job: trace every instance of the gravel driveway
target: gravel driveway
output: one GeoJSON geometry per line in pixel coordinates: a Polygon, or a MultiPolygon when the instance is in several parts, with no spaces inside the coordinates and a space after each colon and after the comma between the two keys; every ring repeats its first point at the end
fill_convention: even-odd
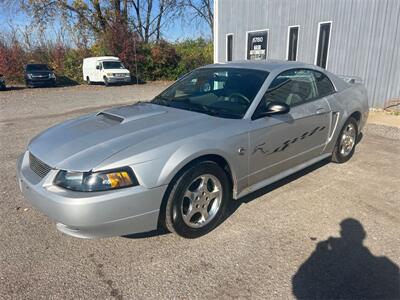
{"type": "Polygon", "coordinates": [[[323,162],[233,203],[226,221],[210,234],[195,240],[187,240],[162,232],[97,240],[81,240],[64,235],[56,230],[54,223],[29,205],[23,198],[18,189],[15,173],[16,160],[32,137],[49,126],[79,115],[106,107],[150,98],[170,84],[160,82],[143,85],[115,87],[92,86],[40,89],[25,89],[0,92],[0,177],[2,185],[0,207],[0,299],[109,299],[182,298],[186,299],[257,298],[263,299],[278,298],[365,298],[376,295],[400,298],[399,266],[400,262],[400,129],[396,128],[369,124],[352,160],[342,165],[323,162]]]}

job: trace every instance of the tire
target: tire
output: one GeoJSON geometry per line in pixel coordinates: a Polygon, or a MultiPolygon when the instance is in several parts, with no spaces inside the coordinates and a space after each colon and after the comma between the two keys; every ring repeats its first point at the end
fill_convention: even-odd
{"type": "Polygon", "coordinates": [[[214,229],[223,219],[227,205],[231,197],[232,188],[227,173],[217,163],[210,161],[203,161],[195,164],[184,171],[174,183],[167,197],[167,201],[164,213],[164,225],[166,229],[182,237],[191,239],[200,237],[214,229]],[[201,182],[208,184],[201,186],[201,182]],[[189,194],[191,198],[184,196],[189,194]],[[208,218],[204,217],[208,214],[208,218]]]}
{"type": "Polygon", "coordinates": [[[86,78],[86,82],[89,86],[90,85],[92,84],[88,75],[86,78]]]}
{"type": "Polygon", "coordinates": [[[358,123],[354,118],[350,117],[346,122],[341,131],[339,135],[334,149],[332,155],[332,161],[336,163],[345,163],[353,156],[358,138],[358,123]],[[350,135],[350,130],[352,132],[350,135]]]}
{"type": "Polygon", "coordinates": [[[104,85],[108,87],[109,85],[109,83],[107,77],[103,77],[104,83],[104,85]]]}

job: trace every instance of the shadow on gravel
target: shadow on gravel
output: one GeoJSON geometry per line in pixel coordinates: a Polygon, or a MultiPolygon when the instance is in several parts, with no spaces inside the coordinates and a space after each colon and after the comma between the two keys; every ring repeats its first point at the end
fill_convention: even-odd
{"type": "Polygon", "coordinates": [[[318,243],[315,250],[307,260],[302,264],[297,272],[292,278],[293,295],[298,299],[400,299],[400,282],[399,267],[386,257],[376,257],[363,245],[363,241],[366,237],[366,233],[361,223],[354,219],[345,219],[340,223],[341,229],[340,234],[340,238],[331,237],[324,241],[318,243]]]}
{"type": "MultiPolygon", "coordinates": [[[[331,159],[326,159],[315,164],[302,170],[283,179],[277,182],[260,189],[244,197],[237,200],[232,200],[228,205],[225,215],[223,219],[218,226],[235,213],[235,212],[243,203],[247,203],[260,197],[274,190],[303,176],[308,174],[317,169],[329,163],[331,159]]],[[[121,236],[125,238],[136,239],[148,238],[168,234],[170,233],[161,226],[156,230],[149,232],[134,234],[123,236],[121,236]]]]}
{"type": "Polygon", "coordinates": [[[18,90],[22,90],[26,88],[23,86],[7,86],[6,89],[0,91],[9,91],[18,90]]]}
{"type": "Polygon", "coordinates": [[[162,226],[158,226],[161,227],[156,230],[148,232],[133,234],[122,236],[123,238],[136,239],[140,239],[147,238],[169,234],[169,232],[165,230],[162,226]]]}
{"type": "Polygon", "coordinates": [[[330,163],[330,157],[314,164],[287,177],[253,192],[252,193],[241,198],[235,201],[235,200],[231,201],[228,207],[225,220],[231,216],[242,204],[248,203],[258,198],[283,186],[304,176],[330,163]]]}

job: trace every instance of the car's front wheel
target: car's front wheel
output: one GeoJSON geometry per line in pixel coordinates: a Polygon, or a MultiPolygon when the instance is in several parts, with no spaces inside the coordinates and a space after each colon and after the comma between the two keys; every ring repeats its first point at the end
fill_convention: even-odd
{"type": "Polygon", "coordinates": [[[350,117],[346,122],[341,131],[338,137],[334,150],[332,154],[332,161],[338,163],[342,163],[346,162],[353,156],[358,137],[358,123],[354,118],[350,117]]]}
{"type": "Polygon", "coordinates": [[[104,81],[104,85],[108,87],[109,86],[109,82],[107,77],[105,76],[103,77],[104,81]]]}
{"type": "Polygon", "coordinates": [[[165,212],[165,224],[168,230],[186,238],[197,238],[207,233],[216,227],[222,220],[228,202],[231,197],[231,190],[229,178],[225,170],[216,163],[211,161],[203,161],[193,165],[183,172],[173,185],[168,197],[165,212]]]}

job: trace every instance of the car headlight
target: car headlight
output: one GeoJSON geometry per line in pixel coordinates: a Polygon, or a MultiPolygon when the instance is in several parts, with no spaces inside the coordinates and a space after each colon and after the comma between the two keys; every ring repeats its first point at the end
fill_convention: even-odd
{"type": "Polygon", "coordinates": [[[50,75],[49,73],[49,77],[53,79],[56,79],[56,77],[54,73],[51,73],[50,75]]]}
{"type": "Polygon", "coordinates": [[[110,76],[114,76],[114,74],[112,73],[108,73],[105,75],[110,76]]]}
{"type": "Polygon", "coordinates": [[[27,74],[28,79],[32,79],[32,74],[27,74]]]}
{"type": "Polygon", "coordinates": [[[103,191],[135,186],[137,186],[138,182],[134,174],[130,168],[121,168],[123,169],[94,172],[72,172],[61,170],[57,175],[54,181],[55,185],[71,190],[85,192],[103,191]]]}

